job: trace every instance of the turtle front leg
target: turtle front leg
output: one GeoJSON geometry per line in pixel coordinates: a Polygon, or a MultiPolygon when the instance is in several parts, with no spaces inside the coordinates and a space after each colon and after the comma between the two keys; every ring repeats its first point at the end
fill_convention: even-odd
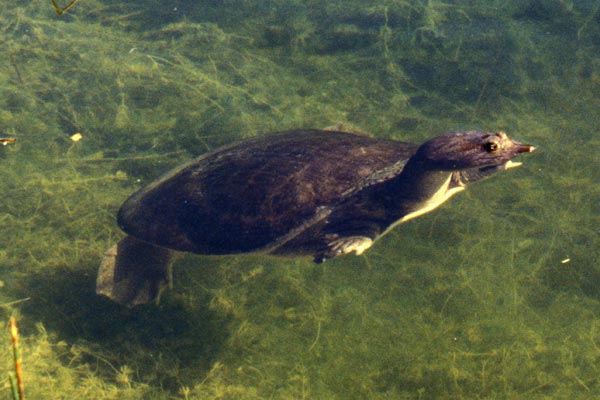
{"type": "Polygon", "coordinates": [[[344,237],[339,237],[328,242],[326,250],[315,255],[314,260],[315,263],[321,263],[328,259],[354,252],[357,256],[360,255],[369,248],[370,248],[374,240],[369,237],[363,236],[346,236],[344,237]]]}
{"type": "Polygon", "coordinates": [[[361,255],[365,251],[373,245],[373,240],[371,238],[362,236],[351,236],[347,237],[343,237],[335,240],[329,243],[329,247],[330,251],[337,255],[349,254],[353,252],[357,255],[361,255]]]}
{"type": "Polygon", "coordinates": [[[349,254],[354,252],[357,256],[362,254],[371,247],[374,242],[375,238],[379,235],[380,229],[379,225],[372,223],[366,223],[362,228],[357,228],[356,223],[354,223],[351,229],[338,231],[339,232],[325,235],[326,249],[316,254],[313,262],[320,263],[328,259],[342,255],[349,254]]]}

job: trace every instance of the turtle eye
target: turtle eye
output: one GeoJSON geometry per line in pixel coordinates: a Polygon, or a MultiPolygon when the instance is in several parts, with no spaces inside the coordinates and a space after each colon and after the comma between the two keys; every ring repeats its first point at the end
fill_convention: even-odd
{"type": "Polygon", "coordinates": [[[499,145],[495,142],[488,142],[483,145],[483,146],[486,152],[487,151],[488,153],[492,153],[498,150],[499,145]]]}

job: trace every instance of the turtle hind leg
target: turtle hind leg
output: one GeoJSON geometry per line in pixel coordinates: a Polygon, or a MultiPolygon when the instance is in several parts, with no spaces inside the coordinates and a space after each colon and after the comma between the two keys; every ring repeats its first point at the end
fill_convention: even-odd
{"type": "Polygon", "coordinates": [[[148,303],[159,298],[161,293],[170,283],[171,258],[172,252],[167,249],[127,236],[109,249],[106,253],[99,269],[96,284],[96,293],[107,297],[117,303],[129,307],[148,303]]]}

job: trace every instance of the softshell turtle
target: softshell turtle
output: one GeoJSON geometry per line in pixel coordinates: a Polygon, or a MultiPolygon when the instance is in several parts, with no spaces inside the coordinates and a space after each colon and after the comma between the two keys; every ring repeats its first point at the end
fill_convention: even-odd
{"type": "Polygon", "coordinates": [[[98,273],[96,292],[129,307],[148,302],[158,297],[170,278],[171,250],[201,254],[216,255],[256,252],[284,256],[312,256],[316,262],[348,253],[362,254],[376,240],[396,225],[433,210],[468,184],[520,164],[509,161],[517,154],[531,152],[536,148],[511,140],[504,132],[492,133],[476,131],[454,132],[431,139],[420,146],[351,132],[320,130],[291,130],[250,139],[212,151],[173,170],[128,198],[118,212],[118,224],[128,235],[108,251],[98,273]]]}

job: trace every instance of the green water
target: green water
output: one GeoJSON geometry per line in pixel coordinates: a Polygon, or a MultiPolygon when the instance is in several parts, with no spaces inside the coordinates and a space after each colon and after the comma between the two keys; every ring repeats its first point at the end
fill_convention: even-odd
{"type": "Polygon", "coordinates": [[[600,1],[413,1],[391,0],[221,2],[81,0],[62,16],[55,15],[51,2],[22,0],[0,3],[0,137],[16,137],[18,143],[1,147],[0,270],[1,331],[0,398],[11,399],[7,373],[13,368],[7,317],[16,315],[20,329],[26,395],[35,399],[600,399],[600,116],[600,1]],[[318,265],[305,260],[246,257],[201,257],[184,254],[175,264],[173,289],[158,304],[127,310],[94,295],[95,273],[105,250],[123,235],[115,224],[115,212],[127,195],[182,161],[237,139],[290,128],[326,126],[347,121],[375,135],[418,143],[448,131],[470,129],[503,130],[516,139],[539,146],[535,153],[518,157],[524,165],[469,188],[432,213],[398,227],[362,256],[343,257],[318,265]],[[81,132],[80,142],[69,138],[81,132]]]}

